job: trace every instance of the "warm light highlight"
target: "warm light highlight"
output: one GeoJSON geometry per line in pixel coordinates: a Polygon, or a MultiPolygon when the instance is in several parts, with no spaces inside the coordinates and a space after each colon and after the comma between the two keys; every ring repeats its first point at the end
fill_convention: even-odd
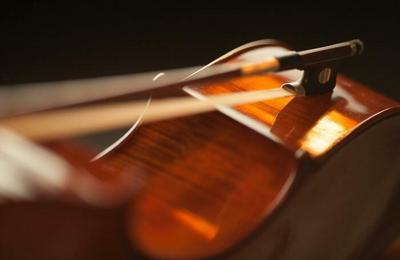
{"type": "Polygon", "coordinates": [[[350,129],[356,125],[356,121],[345,116],[339,112],[333,110],[329,112],[320,119],[317,122],[314,127],[312,127],[301,141],[301,149],[309,153],[315,157],[323,154],[332,147],[338,142],[346,136],[350,129]]]}
{"type": "Polygon", "coordinates": [[[209,240],[211,240],[217,235],[218,231],[219,230],[217,226],[203,218],[202,217],[195,214],[184,209],[174,209],[173,212],[174,217],[193,230],[204,237],[209,240]]]}

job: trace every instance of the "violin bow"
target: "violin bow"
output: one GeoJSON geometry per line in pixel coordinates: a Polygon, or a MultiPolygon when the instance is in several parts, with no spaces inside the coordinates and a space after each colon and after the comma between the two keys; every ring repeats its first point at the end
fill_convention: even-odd
{"type": "Polygon", "coordinates": [[[178,87],[218,80],[224,80],[236,77],[295,69],[302,69],[323,63],[327,63],[360,54],[363,49],[363,43],[357,39],[320,48],[288,53],[278,57],[270,57],[260,62],[240,64],[238,63],[216,64],[189,77],[194,71],[199,71],[201,67],[193,67],[169,70],[162,72],[150,72],[130,75],[126,75],[54,82],[26,84],[5,86],[0,89],[0,117],[5,117],[59,108],[134,94],[160,89],[178,87]]]}
{"type": "MultiPolygon", "coordinates": [[[[363,44],[358,40],[351,41],[320,48],[297,52],[291,52],[282,56],[269,58],[257,63],[215,65],[210,67],[182,80],[183,75],[187,75],[199,67],[194,67],[168,71],[169,77],[163,81],[157,81],[163,74],[156,74],[152,81],[148,81],[150,73],[95,79],[81,80],[20,86],[15,90],[8,88],[0,92],[1,105],[6,111],[7,117],[0,119],[0,126],[12,129],[28,138],[38,141],[46,141],[113,129],[130,125],[135,120],[140,120],[145,123],[208,112],[217,109],[222,106],[232,106],[301,94],[299,89],[282,87],[275,89],[248,91],[208,96],[204,99],[196,99],[192,97],[183,97],[167,98],[152,101],[151,106],[149,101],[141,101],[121,102],[102,105],[93,105],[85,107],[66,108],[38,113],[33,112],[49,109],[60,108],[81,103],[161,88],[175,87],[215,80],[293,69],[313,68],[345,58],[360,54],[363,49],[363,44]],[[17,117],[8,115],[30,113],[17,117]],[[29,101],[23,101],[22,97],[29,97],[29,101]],[[83,90],[76,91],[80,85],[83,90]]],[[[321,89],[315,89],[315,93],[321,93],[321,89]]],[[[322,92],[333,90],[326,87],[322,92]]],[[[318,76],[318,80],[324,81],[325,79],[318,76]]]]}

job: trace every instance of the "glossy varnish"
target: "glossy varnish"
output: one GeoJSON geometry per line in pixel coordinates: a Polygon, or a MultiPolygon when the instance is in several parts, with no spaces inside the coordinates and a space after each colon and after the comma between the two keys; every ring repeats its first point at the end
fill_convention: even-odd
{"type": "MultiPolygon", "coordinates": [[[[161,122],[141,127],[113,152],[103,159],[112,170],[136,172],[138,177],[143,183],[143,187],[130,205],[128,217],[128,234],[132,245],[145,255],[157,258],[196,258],[216,255],[232,248],[258,228],[283,201],[297,175],[299,166],[305,158],[316,164],[334,151],[336,147],[350,140],[351,136],[384,117],[399,111],[398,104],[341,75],[334,92],[319,96],[286,98],[223,109],[219,112],[161,122]]],[[[300,76],[300,72],[293,71],[276,75],[265,75],[243,78],[202,86],[193,86],[189,92],[198,95],[280,87],[284,83],[294,81],[300,76]]],[[[261,48],[241,55],[237,60],[246,61],[284,51],[280,49],[261,48]]]]}

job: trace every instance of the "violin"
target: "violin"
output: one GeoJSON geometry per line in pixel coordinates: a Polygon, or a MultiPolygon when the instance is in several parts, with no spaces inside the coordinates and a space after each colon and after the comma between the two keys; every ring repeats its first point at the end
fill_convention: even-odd
{"type": "MultiPolygon", "coordinates": [[[[19,199],[4,199],[0,209],[0,256],[9,259],[49,259],[60,258],[95,259],[375,259],[399,231],[397,197],[400,180],[400,104],[337,72],[337,63],[346,58],[358,55],[362,50],[362,43],[355,41],[309,51],[295,52],[286,44],[273,40],[261,40],[238,47],[205,66],[170,72],[171,76],[155,73],[137,76],[131,78],[140,82],[135,89],[125,87],[131,76],[112,81],[78,82],[83,85],[100,85],[97,95],[82,99],[67,99],[57,108],[57,101],[28,92],[32,97],[38,96],[36,103],[18,102],[22,92],[13,99],[7,93],[2,100],[14,100],[2,109],[4,113],[0,126],[7,129],[0,139],[9,156],[30,165],[52,161],[48,166],[34,168],[51,173],[48,177],[37,177],[40,188],[26,188],[34,195],[25,200],[22,184],[19,199]],[[86,146],[72,141],[72,137],[131,125],[129,129],[109,146],[95,156],[86,146]],[[152,97],[140,103],[127,100],[148,95],[147,89],[152,89],[152,97]],[[88,110],[78,104],[85,102],[96,108],[88,110]],[[20,146],[5,146],[8,140],[15,140],[20,146]],[[102,106],[100,100],[109,97],[114,98],[102,106]],[[61,167],[63,174],[50,175],[61,167]],[[160,102],[157,97],[175,97],[160,102]],[[118,101],[121,106],[110,106],[118,101]],[[30,147],[30,154],[23,148],[30,147]],[[111,82],[116,84],[113,92],[111,82]]],[[[67,96],[62,85],[59,97],[67,96]]]]}

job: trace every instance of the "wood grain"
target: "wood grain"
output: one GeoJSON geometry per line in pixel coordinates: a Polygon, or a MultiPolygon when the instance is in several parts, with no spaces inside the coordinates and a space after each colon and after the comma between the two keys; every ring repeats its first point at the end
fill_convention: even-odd
{"type": "MultiPolygon", "coordinates": [[[[238,106],[234,110],[262,127],[254,132],[245,122],[241,123],[217,112],[192,117],[166,121],[144,126],[134,133],[119,147],[103,160],[114,170],[121,171],[134,168],[144,178],[145,184],[142,191],[131,203],[128,216],[128,231],[132,245],[145,255],[157,258],[197,258],[215,255],[231,248],[247,237],[265,222],[287,195],[303,158],[308,158],[317,163],[335,151],[337,147],[350,140],[351,136],[379,119],[399,111],[399,105],[393,101],[341,75],[333,93],[312,97],[292,97],[238,106]]],[[[284,83],[296,80],[301,74],[295,70],[277,75],[265,75],[234,79],[228,82],[191,87],[197,94],[226,93],[245,90],[276,88],[284,83]]],[[[263,48],[243,54],[236,59],[250,61],[263,55],[270,55],[271,49],[263,48]]]]}

